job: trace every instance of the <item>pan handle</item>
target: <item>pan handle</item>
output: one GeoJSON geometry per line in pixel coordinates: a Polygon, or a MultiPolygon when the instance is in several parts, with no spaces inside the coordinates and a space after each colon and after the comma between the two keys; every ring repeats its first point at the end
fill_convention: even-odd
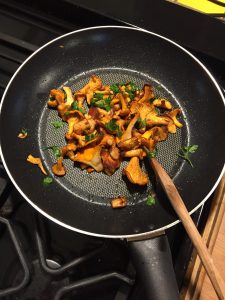
{"type": "MultiPolygon", "coordinates": [[[[132,261],[136,270],[137,274],[137,280],[143,284],[145,290],[146,300],[176,300],[180,299],[177,283],[175,277],[172,261],[169,243],[166,235],[164,234],[147,240],[131,241],[128,243],[132,261]]],[[[128,300],[134,300],[132,292],[128,300]]]]}

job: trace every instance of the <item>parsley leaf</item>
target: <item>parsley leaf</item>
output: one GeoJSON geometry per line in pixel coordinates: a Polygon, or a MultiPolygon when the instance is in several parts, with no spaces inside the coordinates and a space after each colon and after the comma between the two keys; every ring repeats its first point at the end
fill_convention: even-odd
{"type": "Polygon", "coordinates": [[[113,100],[109,97],[107,98],[106,98],[99,100],[95,98],[93,98],[91,102],[91,106],[95,106],[106,110],[106,111],[110,111],[112,107],[111,106],[111,100],[113,100]]]}
{"type": "Polygon", "coordinates": [[[42,183],[43,183],[44,186],[49,186],[53,181],[54,180],[50,177],[48,176],[44,178],[42,183]]]}
{"type": "Polygon", "coordinates": [[[56,100],[55,99],[55,96],[51,96],[53,95],[49,96],[49,100],[52,101],[56,100]]]}
{"type": "Polygon", "coordinates": [[[130,87],[131,89],[129,90],[133,93],[140,90],[140,88],[132,82],[129,82],[128,84],[130,87]]]}
{"type": "Polygon", "coordinates": [[[104,94],[102,93],[94,93],[93,99],[94,98],[95,98],[99,100],[103,99],[104,94]]]}
{"type": "Polygon", "coordinates": [[[84,114],[87,112],[83,109],[84,108],[78,107],[78,103],[79,102],[75,101],[71,104],[71,109],[73,110],[77,110],[84,114]]]}
{"type": "Polygon", "coordinates": [[[120,93],[121,91],[119,87],[119,86],[118,82],[117,84],[114,84],[110,86],[111,91],[112,90],[114,94],[120,93]]]}
{"type": "Polygon", "coordinates": [[[88,142],[94,139],[96,135],[93,133],[89,135],[85,135],[85,141],[88,142]]]}
{"type": "Polygon", "coordinates": [[[152,158],[156,157],[157,152],[155,148],[154,150],[150,151],[147,152],[147,155],[149,159],[152,158]]]}
{"type": "Polygon", "coordinates": [[[198,148],[198,145],[192,145],[188,146],[185,146],[180,149],[178,153],[178,156],[182,158],[188,162],[191,166],[192,168],[194,167],[190,159],[190,154],[192,154],[196,152],[198,148]]]}
{"type": "Polygon", "coordinates": [[[139,117],[136,123],[137,124],[137,128],[140,129],[146,127],[147,121],[146,123],[146,119],[143,120],[139,117]]]}
{"type": "Polygon", "coordinates": [[[117,123],[116,125],[116,121],[117,120],[113,119],[111,120],[107,123],[105,125],[107,129],[111,131],[116,132],[117,136],[120,137],[122,136],[122,132],[121,129],[117,123]]]}
{"type": "Polygon", "coordinates": [[[27,134],[27,129],[23,128],[22,127],[21,132],[24,136],[25,135],[27,134]]]}
{"type": "Polygon", "coordinates": [[[156,199],[152,196],[150,194],[147,198],[147,200],[146,204],[150,206],[155,205],[156,201],[156,199]]]}
{"type": "Polygon", "coordinates": [[[50,123],[57,129],[60,128],[64,125],[64,122],[60,121],[54,121],[50,123]]]}
{"type": "Polygon", "coordinates": [[[49,150],[49,149],[53,151],[53,154],[56,159],[58,159],[61,155],[61,151],[59,147],[57,146],[50,146],[43,149],[44,150],[49,150]]]}

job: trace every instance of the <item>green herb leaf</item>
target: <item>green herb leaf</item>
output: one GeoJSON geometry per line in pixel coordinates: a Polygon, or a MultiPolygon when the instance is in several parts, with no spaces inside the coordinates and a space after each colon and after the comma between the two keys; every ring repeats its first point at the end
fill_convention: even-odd
{"type": "Polygon", "coordinates": [[[85,135],[85,141],[88,142],[94,139],[94,138],[97,136],[93,133],[89,135],[85,135]]]}
{"type": "Polygon", "coordinates": [[[48,176],[44,178],[43,181],[43,185],[45,186],[49,186],[53,181],[54,180],[50,177],[48,176]]]}
{"type": "Polygon", "coordinates": [[[122,136],[122,132],[121,129],[117,123],[116,125],[116,121],[117,120],[113,119],[111,120],[107,123],[105,125],[107,129],[111,131],[116,132],[117,136],[120,137],[122,136]]]}
{"type": "Polygon", "coordinates": [[[100,99],[102,100],[95,99],[93,98],[91,102],[91,106],[95,106],[106,110],[106,111],[110,111],[112,107],[111,106],[110,104],[112,99],[109,96],[108,98],[100,99]]]}
{"type": "Polygon", "coordinates": [[[99,100],[103,99],[104,94],[102,93],[94,93],[93,99],[94,98],[95,98],[99,100]]]}
{"type": "Polygon", "coordinates": [[[57,159],[61,156],[61,151],[59,147],[57,146],[50,146],[43,149],[44,150],[52,150],[53,152],[54,157],[57,159]]]}
{"type": "Polygon", "coordinates": [[[57,129],[60,128],[64,125],[64,122],[62,121],[54,121],[50,123],[57,129]]]}
{"type": "Polygon", "coordinates": [[[23,128],[22,127],[21,132],[24,136],[25,135],[27,134],[27,129],[23,128]]]}
{"type": "Polygon", "coordinates": [[[73,110],[77,110],[84,114],[85,113],[87,112],[82,108],[78,107],[78,103],[79,102],[75,101],[71,104],[71,109],[73,110]]]}
{"type": "Polygon", "coordinates": [[[105,125],[108,130],[112,131],[116,131],[118,128],[118,124],[117,126],[116,121],[117,120],[113,119],[111,120],[107,123],[105,125]]]}
{"type": "Polygon", "coordinates": [[[69,116],[70,115],[70,111],[66,111],[64,114],[64,116],[69,116]]]}
{"type": "Polygon", "coordinates": [[[156,157],[157,151],[155,148],[154,150],[150,151],[147,152],[147,154],[148,158],[152,158],[156,157]]]}
{"type": "Polygon", "coordinates": [[[178,156],[182,158],[188,162],[192,167],[192,168],[194,167],[190,159],[190,154],[192,154],[196,152],[198,148],[198,145],[192,145],[188,146],[185,146],[180,149],[178,153],[178,156]]]}
{"type": "Polygon", "coordinates": [[[156,201],[156,199],[152,196],[150,194],[147,198],[147,200],[146,204],[150,206],[155,205],[156,201]]]}
{"type": "Polygon", "coordinates": [[[133,93],[135,93],[135,92],[140,90],[140,88],[132,82],[129,82],[128,85],[130,86],[131,90],[129,90],[133,93]]]}
{"type": "Polygon", "coordinates": [[[147,123],[146,119],[143,120],[139,117],[136,123],[137,124],[137,128],[140,129],[146,127],[147,123]]]}
{"type": "Polygon", "coordinates": [[[110,86],[110,88],[113,92],[115,94],[122,92],[121,91],[119,87],[119,84],[114,84],[110,86]]]}
{"type": "Polygon", "coordinates": [[[53,96],[49,96],[49,100],[52,101],[56,100],[55,99],[55,97],[53,96]]]}

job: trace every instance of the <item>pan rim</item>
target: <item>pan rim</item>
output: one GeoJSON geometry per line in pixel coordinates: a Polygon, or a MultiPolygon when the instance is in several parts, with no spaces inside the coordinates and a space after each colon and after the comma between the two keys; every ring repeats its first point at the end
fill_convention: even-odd
{"type": "MultiPolygon", "coordinates": [[[[0,118],[3,105],[7,92],[13,81],[19,72],[28,61],[35,55],[50,44],[67,36],[78,33],[84,31],[88,31],[98,29],[103,29],[110,28],[132,30],[137,31],[144,32],[148,34],[156,36],[170,43],[179,48],[193,59],[205,72],[214,84],[220,95],[225,105],[225,99],[223,94],[215,78],[202,62],[191,53],[182,46],[170,39],[166,37],[156,33],[138,27],[120,26],[108,25],[106,26],[98,26],[85,28],[73,31],[60,36],[48,42],[39,48],[26,59],[19,67],[13,75],[6,87],[4,92],[2,98],[0,105],[0,118]]],[[[165,230],[179,223],[180,221],[179,219],[164,226],[155,230],[151,230],[146,232],[128,235],[112,235],[100,234],[79,229],[75,227],[69,225],[53,217],[44,211],[35,204],[27,196],[20,188],[17,184],[9,170],[5,161],[2,149],[1,142],[0,145],[0,156],[2,160],[5,169],[11,181],[18,191],[27,202],[35,209],[44,216],[59,225],[76,232],[87,235],[104,238],[131,239],[141,239],[148,236],[160,234],[165,230]]],[[[225,163],[217,180],[211,190],[199,204],[189,212],[190,215],[195,212],[198,208],[202,206],[212,194],[216,188],[220,181],[225,171],[225,163]]]]}

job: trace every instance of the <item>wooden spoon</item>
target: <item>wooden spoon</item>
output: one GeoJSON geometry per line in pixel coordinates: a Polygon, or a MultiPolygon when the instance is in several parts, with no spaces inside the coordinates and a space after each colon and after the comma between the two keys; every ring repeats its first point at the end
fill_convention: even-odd
{"type": "Polygon", "coordinates": [[[186,207],[180,195],[173,182],[169,176],[158,161],[154,158],[150,158],[150,162],[152,167],[162,186],[169,199],[171,204],[176,212],[182,223],[187,233],[194,245],[210,279],[212,284],[219,299],[225,299],[225,285],[224,281],[214,264],[213,260],[194,223],[188,212],[186,207]]]}

